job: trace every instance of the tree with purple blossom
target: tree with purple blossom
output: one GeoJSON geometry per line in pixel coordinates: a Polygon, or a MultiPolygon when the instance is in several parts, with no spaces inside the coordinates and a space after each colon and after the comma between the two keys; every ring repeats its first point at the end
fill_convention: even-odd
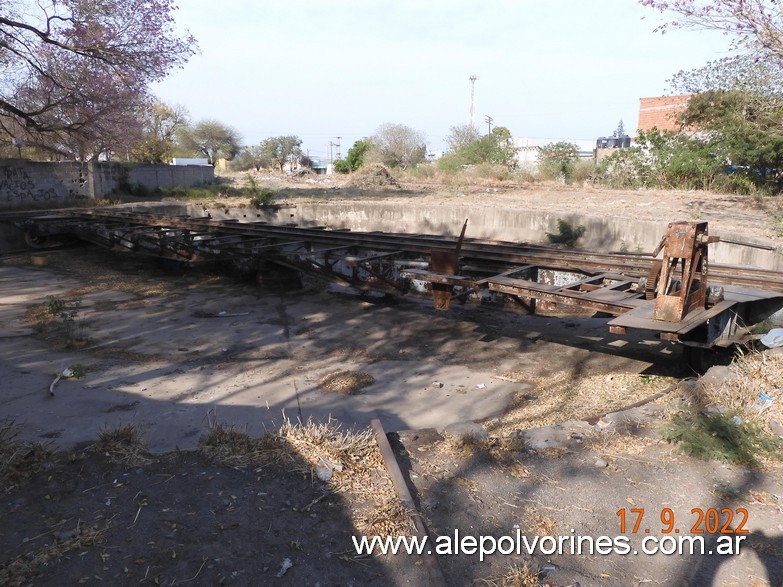
{"type": "Polygon", "coordinates": [[[111,150],[121,152],[130,148],[131,133],[149,100],[148,87],[151,82],[161,80],[174,69],[183,66],[196,49],[195,39],[189,35],[180,36],[174,29],[173,12],[177,9],[172,0],[51,0],[32,3],[25,0],[0,0],[0,135],[68,158],[89,159],[111,150]]]}
{"type": "Polygon", "coordinates": [[[650,7],[664,13],[672,13],[677,16],[657,29],[663,31],[670,27],[712,30],[717,30],[734,37],[736,47],[757,55],[772,57],[783,62],[783,4],[778,0],[638,0],[641,5],[650,7]]]}

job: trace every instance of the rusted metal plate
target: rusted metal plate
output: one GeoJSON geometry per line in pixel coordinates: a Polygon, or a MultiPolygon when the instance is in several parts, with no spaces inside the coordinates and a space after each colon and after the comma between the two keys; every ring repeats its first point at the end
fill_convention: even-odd
{"type": "Polygon", "coordinates": [[[678,296],[663,296],[659,295],[655,300],[654,313],[655,320],[666,322],[678,322],[684,317],[684,299],[678,296]]]}
{"type": "Polygon", "coordinates": [[[425,281],[435,284],[451,285],[452,286],[457,285],[463,287],[477,288],[481,286],[475,281],[469,278],[461,276],[440,273],[424,270],[409,269],[401,271],[401,276],[404,277],[425,281]]]}
{"type": "Polygon", "coordinates": [[[668,321],[662,321],[654,319],[654,302],[642,299],[642,304],[637,308],[613,319],[609,322],[609,326],[619,326],[631,329],[637,329],[684,334],[705,323],[711,318],[739,303],[735,300],[725,300],[708,309],[699,309],[688,314],[684,320],[668,321]]]}

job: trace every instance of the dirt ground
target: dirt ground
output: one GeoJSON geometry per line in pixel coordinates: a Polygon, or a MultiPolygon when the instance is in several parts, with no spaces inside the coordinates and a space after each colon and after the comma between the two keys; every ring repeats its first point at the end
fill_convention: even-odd
{"type": "MultiPolygon", "coordinates": [[[[323,419],[331,415],[360,435],[372,417],[382,420],[431,539],[458,533],[479,536],[618,536],[621,510],[645,509],[644,525],[625,532],[636,549],[646,533],[660,538],[669,509],[683,535],[698,526],[696,509],[730,510],[747,512],[747,538],[738,556],[495,554],[480,562],[478,554],[443,555],[436,558],[448,585],[753,585],[783,585],[783,468],[774,458],[743,466],[693,459],[661,438],[660,427],[681,404],[678,382],[693,375],[679,360],[681,349],[655,340],[625,340],[609,335],[605,318],[576,319],[518,315],[480,307],[456,306],[448,313],[435,312],[427,300],[367,298],[312,282],[301,292],[273,292],[226,277],[173,273],[147,262],[84,248],[1,257],[0,262],[0,417],[14,420],[19,436],[11,438],[8,420],[2,433],[0,583],[15,585],[107,584],[116,585],[428,585],[426,561],[416,556],[357,556],[350,536],[400,531],[407,516],[393,504],[390,482],[375,452],[363,454],[327,481],[319,480],[313,442],[292,443],[277,432],[282,416],[323,419]],[[215,421],[254,440],[267,431],[287,447],[286,460],[256,461],[260,448],[248,458],[219,458],[202,444],[215,421]],[[322,390],[317,383],[334,371],[366,374],[374,382],[354,395],[322,390]],[[130,454],[102,448],[100,436],[129,426],[142,432],[146,447],[130,454]],[[488,439],[448,435],[446,425],[466,421],[480,421],[488,439]],[[84,367],[82,378],[63,378],[49,394],[54,374],[75,364],[84,367]],[[51,314],[49,295],[73,311],[71,322],[51,314]],[[666,391],[666,395],[622,415],[605,415],[666,391]]],[[[705,214],[776,240],[776,223],[751,200],[716,195],[705,214]]],[[[578,206],[599,193],[561,190],[554,194],[512,193],[527,205],[578,206]]],[[[660,195],[633,192],[610,197],[653,203],[626,211],[617,201],[608,208],[623,213],[657,213],[660,195]]],[[[484,198],[490,186],[472,186],[465,193],[417,194],[415,198],[484,198]]],[[[685,210],[713,196],[670,194],[667,205],[685,210]]],[[[708,548],[714,549],[718,536],[706,534],[708,548]]]]}
{"type": "MultiPolygon", "coordinates": [[[[516,183],[477,178],[462,178],[449,183],[421,180],[401,180],[401,189],[388,189],[382,186],[375,190],[360,190],[351,187],[350,183],[336,176],[315,176],[305,181],[258,175],[259,182],[294,202],[311,199],[338,202],[382,199],[387,202],[503,207],[545,211],[566,214],[570,213],[601,217],[612,217],[667,222],[679,220],[709,221],[712,234],[719,234],[723,231],[766,239],[777,245],[783,244],[783,228],[779,198],[757,195],[753,196],[690,191],[644,189],[634,190],[609,190],[593,184],[565,186],[548,183],[516,183]]],[[[246,179],[245,174],[234,174],[225,177],[241,186],[246,179]]]]}

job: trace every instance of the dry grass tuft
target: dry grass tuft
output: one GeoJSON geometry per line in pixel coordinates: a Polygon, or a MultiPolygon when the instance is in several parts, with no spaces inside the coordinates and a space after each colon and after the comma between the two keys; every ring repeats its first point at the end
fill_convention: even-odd
{"type": "Polygon", "coordinates": [[[371,493],[379,489],[373,480],[383,469],[383,462],[372,432],[369,428],[362,430],[342,430],[338,422],[331,419],[325,422],[319,422],[309,419],[304,422],[291,420],[285,416],[278,430],[265,432],[258,438],[252,438],[245,432],[218,422],[214,419],[210,419],[210,430],[201,443],[201,451],[215,461],[239,468],[253,468],[258,471],[270,465],[276,465],[300,473],[314,476],[318,468],[330,465],[332,476],[328,482],[333,491],[347,490],[371,493]]]}
{"type": "Polygon", "coordinates": [[[39,442],[34,443],[24,442],[17,439],[19,428],[12,420],[1,420],[0,425],[0,491],[8,492],[33,475],[38,469],[41,464],[51,459],[52,452],[47,445],[39,442]]]}
{"type": "Polygon", "coordinates": [[[209,422],[209,431],[202,439],[200,443],[200,451],[215,462],[240,469],[254,467],[259,470],[265,466],[285,460],[288,452],[284,444],[276,439],[275,435],[266,433],[257,439],[252,438],[246,431],[219,422],[212,416],[209,422]]]}
{"type": "Polygon", "coordinates": [[[62,540],[57,537],[58,528],[52,528],[52,539],[36,551],[29,551],[5,562],[0,565],[0,585],[27,585],[34,584],[33,580],[39,573],[41,568],[56,562],[69,552],[76,550],[82,550],[88,547],[99,546],[105,542],[104,532],[109,528],[100,529],[96,525],[88,527],[78,525],[73,536],[62,540]]]}
{"type": "Polygon", "coordinates": [[[455,435],[447,435],[441,444],[442,448],[449,452],[469,456],[473,456],[479,453],[487,453],[490,448],[491,441],[487,438],[481,438],[471,434],[455,435]]]}
{"type": "Polygon", "coordinates": [[[342,466],[342,472],[336,469],[330,483],[332,489],[362,493],[373,493],[378,487],[376,476],[383,471],[384,465],[372,431],[368,428],[361,430],[342,430],[338,422],[331,419],[325,422],[319,422],[309,419],[305,422],[298,421],[295,423],[286,417],[277,434],[295,453],[305,466],[299,470],[311,472],[322,463],[322,456],[333,464],[342,466]]]}
{"type": "Polygon", "coordinates": [[[729,367],[730,376],[719,383],[706,383],[694,388],[692,393],[683,398],[702,409],[712,406],[741,414],[745,420],[768,421],[774,418],[783,421],[783,397],[779,392],[783,387],[783,355],[772,354],[750,351],[738,355],[729,367]],[[774,398],[774,402],[762,410],[759,401],[759,393],[764,393],[774,398]]]}
{"type": "Polygon", "coordinates": [[[357,371],[338,371],[322,376],[317,382],[317,386],[323,390],[339,393],[345,395],[352,395],[373,384],[375,380],[371,375],[365,372],[357,371]]]}
{"type": "Polygon", "coordinates": [[[412,517],[412,513],[406,508],[404,504],[397,496],[383,502],[371,513],[371,517],[364,517],[359,524],[360,531],[367,536],[390,536],[411,535],[416,532],[412,517]]]}
{"type": "Polygon", "coordinates": [[[628,455],[640,455],[651,446],[659,444],[663,441],[656,439],[642,437],[625,432],[615,432],[606,431],[589,435],[584,440],[583,446],[587,449],[597,453],[609,455],[615,455],[619,454],[628,455]]]}
{"type": "Polygon", "coordinates": [[[520,566],[515,564],[501,577],[485,579],[481,579],[474,584],[479,585],[485,585],[489,587],[539,587],[538,573],[533,571],[526,565],[520,566]]]}
{"type": "Polygon", "coordinates": [[[130,423],[119,427],[105,429],[100,433],[97,442],[91,447],[95,451],[101,453],[108,457],[111,461],[127,465],[133,465],[146,464],[152,461],[148,455],[146,441],[141,427],[136,424],[130,423]]]}
{"type": "Polygon", "coordinates": [[[367,528],[385,524],[399,534],[412,528],[409,514],[400,504],[395,505],[397,497],[371,429],[343,430],[337,421],[293,421],[284,416],[282,423],[277,430],[264,432],[259,438],[252,438],[245,432],[217,422],[213,416],[210,420],[210,430],[202,440],[200,450],[211,459],[233,467],[252,469],[259,472],[270,465],[309,477],[314,483],[320,477],[331,493],[345,493],[355,498],[359,506],[353,513],[360,524],[362,519],[367,528]],[[324,475],[324,469],[328,469],[328,475],[324,475]]]}

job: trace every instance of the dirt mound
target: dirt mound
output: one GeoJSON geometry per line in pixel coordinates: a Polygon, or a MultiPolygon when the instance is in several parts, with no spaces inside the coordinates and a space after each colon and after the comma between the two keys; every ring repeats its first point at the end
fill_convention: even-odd
{"type": "Polygon", "coordinates": [[[349,180],[348,185],[351,187],[365,189],[390,188],[400,189],[401,187],[399,183],[384,165],[376,163],[362,168],[353,174],[349,180]]]}

